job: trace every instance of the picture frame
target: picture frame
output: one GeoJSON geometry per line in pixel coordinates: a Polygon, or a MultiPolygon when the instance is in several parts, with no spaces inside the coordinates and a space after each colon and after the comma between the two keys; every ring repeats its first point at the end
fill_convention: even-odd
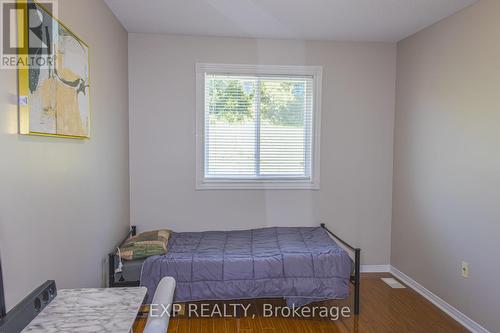
{"type": "Polygon", "coordinates": [[[17,2],[20,7],[17,18],[19,53],[18,70],[19,114],[19,133],[23,135],[31,135],[78,139],[89,139],[91,126],[90,77],[90,49],[87,43],[80,38],[52,14],[42,3],[32,0],[22,0],[17,2]]]}

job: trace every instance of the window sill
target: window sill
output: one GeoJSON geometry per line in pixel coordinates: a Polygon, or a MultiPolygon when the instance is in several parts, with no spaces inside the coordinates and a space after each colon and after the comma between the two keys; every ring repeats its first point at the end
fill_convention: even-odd
{"type": "Polygon", "coordinates": [[[201,181],[196,184],[196,190],[319,190],[320,188],[319,183],[315,183],[310,181],[295,181],[291,180],[275,181],[277,180],[269,181],[264,180],[260,181],[230,180],[204,180],[206,181],[201,181]]]}

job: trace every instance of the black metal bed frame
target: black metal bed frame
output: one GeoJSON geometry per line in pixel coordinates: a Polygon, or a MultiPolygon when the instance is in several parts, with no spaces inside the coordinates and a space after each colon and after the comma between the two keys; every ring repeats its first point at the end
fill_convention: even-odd
{"type": "MultiPolygon", "coordinates": [[[[360,313],[360,260],[361,248],[355,248],[328,229],[323,222],[319,225],[348,249],[354,252],[354,266],[355,264],[354,272],[351,276],[350,281],[354,286],[354,314],[357,315],[360,313]]],[[[125,281],[122,277],[119,281],[115,281],[115,270],[116,264],[115,260],[116,256],[116,251],[108,253],[109,265],[109,287],[131,287],[140,285],[140,281],[125,281]]],[[[136,235],[136,226],[131,226],[130,231],[117,247],[119,247],[130,237],[136,235]]]]}
{"type": "Polygon", "coordinates": [[[336,235],[326,227],[325,223],[321,223],[320,226],[326,230],[330,234],[346,247],[350,250],[354,252],[354,266],[355,264],[354,273],[351,275],[350,282],[354,284],[354,314],[359,316],[360,310],[360,258],[361,250],[360,248],[356,248],[352,246],[342,239],[336,235]]]}

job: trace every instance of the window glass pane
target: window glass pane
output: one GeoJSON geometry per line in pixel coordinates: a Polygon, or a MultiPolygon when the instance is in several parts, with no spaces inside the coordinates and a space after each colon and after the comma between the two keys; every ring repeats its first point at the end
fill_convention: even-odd
{"type": "Polygon", "coordinates": [[[204,134],[205,178],[252,179],[293,178],[311,178],[312,109],[312,78],[263,76],[219,75],[205,74],[205,125],[204,134]]]}
{"type": "Polygon", "coordinates": [[[302,80],[280,79],[265,79],[260,82],[260,173],[264,176],[287,176],[306,177],[308,173],[306,149],[309,149],[306,127],[306,118],[311,116],[306,111],[307,107],[306,88],[306,81],[302,80]]]}
{"type": "Polygon", "coordinates": [[[255,129],[255,107],[254,103],[255,81],[250,79],[246,80],[223,77],[206,77],[205,119],[205,177],[255,177],[255,146],[256,142],[255,129]]]}

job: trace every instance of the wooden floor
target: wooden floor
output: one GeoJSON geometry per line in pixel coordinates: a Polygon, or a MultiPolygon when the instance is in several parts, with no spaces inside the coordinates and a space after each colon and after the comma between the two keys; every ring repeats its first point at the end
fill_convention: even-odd
{"type": "MultiPolygon", "coordinates": [[[[279,332],[294,333],[341,333],[354,332],[369,333],[373,332],[388,333],[404,333],[408,332],[437,333],[453,332],[458,333],[468,331],[417,293],[409,288],[403,289],[393,289],[380,280],[381,277],[390,277],[390,274],[368,273],[370,274],[362,274],[361,293],[361,315],[335,321],[323,318],[313,318],[309,319],[299,318],[263,317],[260,309],[263,301],[278,305],[284,305],[283,300],[252,300],[251,315],[245,318],[186,318],[181,316],[171,319],[168,333],[237,333],[275,333],[279,332]]],[[[352,305],[352,299],[346,301],[317,303],[313,305],[324,305],[337,306],[352,305]]],[[[134,326],[134,333],[140,333],[143,329],[147,318],[138,318],[134,326]]]]}

